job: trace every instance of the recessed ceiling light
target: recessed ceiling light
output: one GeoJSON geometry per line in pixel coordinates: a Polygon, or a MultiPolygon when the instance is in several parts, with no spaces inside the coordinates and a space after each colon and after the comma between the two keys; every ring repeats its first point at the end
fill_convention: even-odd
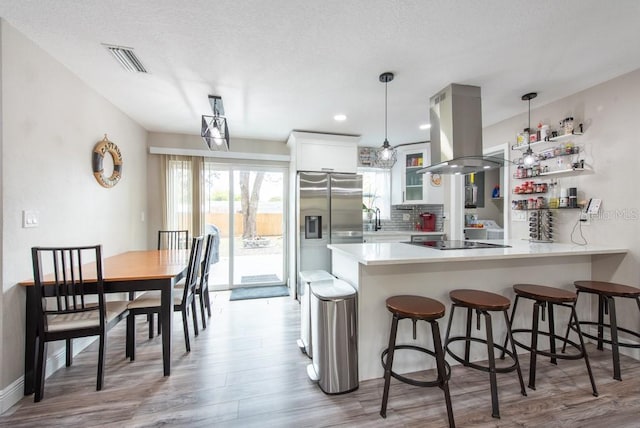
{"type": "Polygon", "coordinates": [[[419,127],[420,130],[426,130],[431,128],[431,124],[421,124],[419,127]]]}
{"type": "Polygon", "coordinates": [[[345,121],[347,118],[347,116],[343,114],[338,114],[334,116],[334,120],[339,121],[345,121]]]}

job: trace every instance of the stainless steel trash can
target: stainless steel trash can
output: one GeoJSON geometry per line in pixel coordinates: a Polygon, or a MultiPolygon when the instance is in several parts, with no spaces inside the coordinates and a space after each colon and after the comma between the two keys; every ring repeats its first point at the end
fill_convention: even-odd
{"type": "Polygon", "coordinates": [[[312,380],[317,380],[322,391],[328,394],[337,394],[349,392],[358,388],[357,321],[357,294],[353,287],[343,280],[336,279],[311,282],[311,319],[312,363],[308,366],[307,371],[312,380]]]}
{"type": "Polygon", "coordinates": [[[333,275],[324,270],[308,270],[300,272],[298,280],[300,284],[299,291],[300,289],[299,299],[301,306],[300,311],[301,317],[300,328],[301,326],[300,338],[297,343],[302,352],[306,353],[309,358],[312,358],[311,322],[310,307],[310,284],[316,281],[336,279],[333,275]]]}

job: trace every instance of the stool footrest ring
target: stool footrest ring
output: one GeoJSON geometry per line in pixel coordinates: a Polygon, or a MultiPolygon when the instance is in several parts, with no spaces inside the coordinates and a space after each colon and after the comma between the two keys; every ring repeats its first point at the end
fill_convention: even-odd
{"type": "MultiPolygon", "coordinates": [[[[596,336],[581,330],[583,336],[596,341],[600,340],[604,343],[612,345],[612,341],[604,337],[600,339],[596,336]]],[[[640,334],[634,331],[624,328],[618,326],[617,329],[619,332],[623,332],[627,334],[631,335],[640,339],[640,334]]],[[[618,346],[622,347],[635,348],[640,348],[640,344],[636,344],[623,342],[618,342],[618,346]]],[[[579,324],[582,325],[596,326],[600,325],[596,322],[588,321],[580,321],[579,324]]],[[[575,323],[571,323],[570,327],[572,330],[577,331],[576,328],[575,323]]],[[[602,327],[611,328],[611,324],[602,324],[602,327]]]]}
{"type": "MultiPolygon", "coordinates": [[[[530,352],[534,352],[538,355],[554,358],[569,360],[580,359],[584,358],[584,352],[578,343],[572,341],[561,336],[556,334],[553,335],[553,338],[559,340],[564,344],[565,342],[574,348],[580,353],[576,354],[556,353],[544,350],[533,350],[531,346],[517,340],[515,336],[520,333],[525,333],[532,334],[532,329],[512,329],[512,335],[514,344],[530,352]]],[[[550,336],[550,332],[538,331],[538,334],[548,337],[550,336]]]]}
{"type": "MultiPolygon", "coordinates": [[[[450,337],[445,347],[446,352],[457,361],[466,367],[471,367],[475,369],[487,372],[491,371],[488,366],[481,365],[468,361],[457,355],[449,349],[449,344],[458,341],[470,341],[487,345],[487,340],[473,337],[469,338],[462,336],[457,336],[455,337],[450,337]]],[[[495,367],[495,373],[508,373],[517,369],[517,363],[513,352],[494,342],[493,347],[503,352],[513,360],[513,364],[506,367],[495,367]]]]}
{"type": "MultiPolygon", "coordinates": [[[[445,367],[445,378],[441,380],[437,379],[432,381],[422,381],[410,378],[396,373],[392,370],[390,371],[391,376],[400,381],[414,386],[427,387],[441,386],[442,383],[449,380],[451,376],[451,369],[448,362],[444,361],[445,367]]],[[[425,348],[412,345],[396,345],[394,352],[400,349],[409,349],[425,353],[435,358],[436,356],[435,352],[425,348]]],[[[383,368],[386,368],[386,357],[389,349],[385,349],[381,355],[381,360],[383,368]]]]}

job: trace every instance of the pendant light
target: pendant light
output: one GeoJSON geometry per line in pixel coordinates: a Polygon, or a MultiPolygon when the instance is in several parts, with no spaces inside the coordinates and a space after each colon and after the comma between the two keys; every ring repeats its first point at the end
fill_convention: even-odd
{"type": "Polygon", "coordinates": [[[376,155],[375,166],[385,168],[391,168],[395,164],[397,156],[397,152],[389,143],[387,137],[387,86],[394,78],[394,74],[390,72],[386,72],[379,75],[379,80],[385,84],[385,138],[382,147],[376,150],[376,155]]]}
{"type": "Polygon", "coordinates": [[[528,146],[523,158],[524,165],[528,167],[532,166],[536,162],[536,157],[530,147],[531,136],[531,107],[530,109],[531,100],[537,97],[537,92],[532,92],[524,95],[520,98],[524,101],[528,101],[528,127],[529,137],[527,142],[528,146]]]}
{"type": "Polygon", "coordinates": [[[202,115],[201,136],[203,138],[210,150],[225,151],[229,151],[229,132],[226,118],[224,116],[224,108],[221,96],[209,95],[209,101],[213,112],[213,116],[202,115]]]}

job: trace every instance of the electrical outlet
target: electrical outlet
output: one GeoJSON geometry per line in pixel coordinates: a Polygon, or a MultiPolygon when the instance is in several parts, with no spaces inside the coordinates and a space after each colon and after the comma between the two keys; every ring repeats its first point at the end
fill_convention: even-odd
{"type": "Polygon", "coordinates": [[[410,219],[410,214],[403,214],[403,221],[409,221],[410,219]]]}
{"type": "Polygon", "coordinates": [[[38,227],[39,223],[39,212],[34,210],[23,210],[22,214],[22,228],[33,228],[38,227]]]}
{"type": "Polygon", "coordinates": [[[590,225],[591,215],[590,213],[581,211],[579,220],[580,220],[582,226],[586,226],[590,225]]]}

